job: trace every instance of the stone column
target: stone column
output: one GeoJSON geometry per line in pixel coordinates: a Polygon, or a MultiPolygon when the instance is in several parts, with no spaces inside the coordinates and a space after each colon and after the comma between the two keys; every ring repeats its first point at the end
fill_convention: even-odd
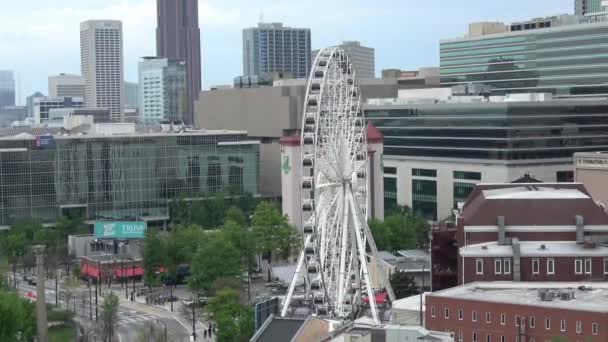
{"type": "Polygon", "coordinates": [[[36,305],[37,313],[37,320],[38,342],[48,342],[48,327],[46,307],[45,292],[45,245],[32,246],[36,258],[37,280],[37,301],[36,305]]]}

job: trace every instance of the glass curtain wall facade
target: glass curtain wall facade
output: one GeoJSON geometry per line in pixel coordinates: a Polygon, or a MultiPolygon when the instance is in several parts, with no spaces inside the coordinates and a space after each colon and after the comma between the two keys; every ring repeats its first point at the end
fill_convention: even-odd
{"type": "Polygon", "coordinates": [[[238,135],[161,134],[118,137],[55,137],[53,144],[40,147],[36,139],[9,139],[0,141],[0,226],[10,225],[20,220],[37,220],[44,223],[53,223],[63,214],[69,213],[81,215],[87,219],[103,219],[148,218],[167,219],[169,214],[169,202],[179,196],[190,198],[204,198],[219,192],[236,194],[247,193],[259,196],[260,188],[259,144],[239,141],[242,137],[238,135]]]}
{"type": "Polygon", "coordinates": [[[503,95],[509,93],[546,92],[564,97],[608,95],[608,22],[572,25],[483,36],[466,39],[445,41],[440,43],[440,64],[441,86],[446,87],[474,83],[487,84],[492,88],[491,95],[503,95]]]}
{"type": "Polygon", "coordinates": [[[522,160],[556,158],[571,158],[574,152],[604,150],[608,149],[608,103],[601,101],[567,100],[562,101],[528,102],[476,103],[390,105],[365,106],[367,118],[384,134],[384,154],[389,155],[504,160],[522,160]]]}

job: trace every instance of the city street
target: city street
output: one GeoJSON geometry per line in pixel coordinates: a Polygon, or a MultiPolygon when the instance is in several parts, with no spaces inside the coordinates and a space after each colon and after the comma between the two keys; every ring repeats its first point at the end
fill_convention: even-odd
{"type": "MultiPolygon", "coordinates": [[[[106,286],[102,286],[102,295],[113,291],[120,299],[117,316],[115,341],[121,342],[134,341],[147,322],[157,325],[160,331],[166,330],[168,341],[190,341],[192,333],[191,309],[185,310],[181,299],[188,297],[189,293],[185,288],[177,288],[174,295],[179,298],[174,304],[174,312],[170,311],[170,303],[167,302],[163,305],[156,305],[146,304],[144,295],[137,297],[135,302],[125,299],[124,288],[119,283],[110,289],[106,286]]],[[[81,320],[89,321],[91,317],[94,323],[95,319],[95,288],[92,286],[91,305],[89,301],[89,290],[84,283],[72,291],[74,299],[70,300],[68,310],[75,313],[81,320]]],[[[204,317],[197,317],[196,327],[197,341],[215,341],[215,337],[205,337],[204,330],[208,329],[209,324],[204,317]]],[[[36,286],[27,284],[23,279],[23,274],[17,273],[17,285],[19,294],[24,297],[29,293],[36,293],[36,286]]],[[[45,299],[48,304],[56,305],[54,278],[46,281],[45,299]]],[[[65,311],[67,304],[63,297],[63,284],[60,280],[58,284],[59,296],[59,306],[65,311]]],[[[98,315],[101,316],[102,305],[104,297],[98,296],[98,315]]],[[[141,288],[142,284],[138,284],[137,288],[141,288]]]]}

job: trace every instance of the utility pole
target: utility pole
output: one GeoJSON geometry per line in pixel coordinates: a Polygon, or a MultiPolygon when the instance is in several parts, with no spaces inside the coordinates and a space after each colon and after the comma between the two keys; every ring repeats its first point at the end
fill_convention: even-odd
{"type": "Polygon", "coordinates": [[[96,282],[95,280],[95,291],[96,295],[95,300],[95,320],[98,321],[98,286],[99,280],[101,277],[101,272],[98,272],[98,277],[96,282]]]}
{"type": "Polygon", "coordinates": [[[196,320],[195,319],[195,308],[196,304],[198,301],[198,295],[197,293],[195,298],[194,294],[193,292],[192,314],[192,327],[193,331],[192,336],[193,336],[193,340],[196,341],[196,337],[195,324],[196,320]]]}
{"type": "Polygon", "coordinates": [[[173,312],[174,308],[173,310],[173,280],[172,278],[170,285],[170,297],[169,299],[171,308],[171,312],[173,312]]]}
{"type": "Polygon", "coordinates": [[[133,291],[132,296],[132,301],[135,301],[135,265],[136,264],[132,263],[132,275],[133,277],[132,288],[133,286],[132,291],[133,291]]]}
{"type": "Polygon", "coordinates": [[[32,247],[36,258],[37,280],[37,298],[36,303],[37,315],[37,322],[38,342],[48,342],[48,326],[45,295],[45,272],[44,268],[45,260],[45,245],[37,245],[32,247]]]}
{"type": "MultiPolygon", "coordinates": [[[[55,266],[55,294],[56,306],[59,307],[58,296],[58,282],[57,269],[55,266]]],[[[69,312],[69,308],[65,308],[68,309],[69,312]]]]}
{"type": "Polygon", "coordinates": [[[425,279],[425,265],[423,265],[422,268],[422,285],[420,291],[420,298],[419,317],[419,324],[424,327],[423,318],[423,298],[425,279]]]}
{"type": "Polygon", "coordinates": [[[92,295],[91,291],[90,278],[89,279],[88,285],[89,295],[89,308],[90,318],[91,322],[93,320],[92,311],[92,295]]]}

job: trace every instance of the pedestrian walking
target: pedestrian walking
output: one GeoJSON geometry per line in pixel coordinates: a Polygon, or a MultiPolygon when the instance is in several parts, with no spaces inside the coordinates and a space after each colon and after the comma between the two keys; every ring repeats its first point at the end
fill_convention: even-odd
{"type": "Polygon", "coordinates": [[[204,330],[204,337],[206,340],[207,336],[207,330],[204,330]]]}

